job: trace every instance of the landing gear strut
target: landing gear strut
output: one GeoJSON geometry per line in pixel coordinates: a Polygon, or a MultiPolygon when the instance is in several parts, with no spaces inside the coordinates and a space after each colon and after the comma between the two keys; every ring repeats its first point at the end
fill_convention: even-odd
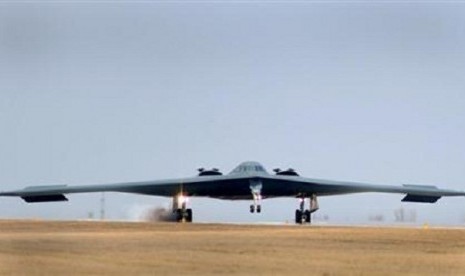
{"type": "Polygon", "coordinates": [[[187,208],[188,198],[187,196],[181,194],[174,197],[173,198],[173,207],[172,209],[175,216],[176,223],[177,222],[185,222],[189,223],[192,222],[193,216],[193,214],[192,209],[187,208]]]}
{"type": "Polygon", "coordinates": [[[253,198],[253,203],[254,204],[250,205],[250,212],[253,213],[256,211],[258,213],[262,212],[261,211],[261,201],[262,197],[261,194],[262,184],[260,180],[250,180],[250,185],[249,185],[253,198]]]}
{"type": "Polygon", "coordinates": [[[310,224],[311,222],[311,214],[315,212],[319,209],[317,198],[315,194],[311,194],[313,195],[310,198],[310,204],[309,209],[305,210],[305,198],[303,195],[300,199],[300,202],[299,209],[296,210],[295,215],[295,220],[296,224],[303,224],[307,223],[310,224]]]}

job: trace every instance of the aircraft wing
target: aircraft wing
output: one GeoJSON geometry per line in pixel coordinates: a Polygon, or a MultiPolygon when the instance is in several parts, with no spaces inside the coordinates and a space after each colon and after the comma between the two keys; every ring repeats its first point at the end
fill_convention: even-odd
{"type": "Polygon", "coordinates": [[[321,196],[369,192],[391,193],[406,194],[402,201],[415,202],[426,202],[433,203],[443,196],[465,196],[465,192],[445,189],[440,189],[435,186],[406,184],[401,186],[387,185],[379,185],[363,183],[342,181],[337,181],[317,179],[306,178],[298,176],[277,176],[271,175],[265,178],[264,177],[263,194],[266,197],[277,197],[281,194],[292,194],[308,196],[313,194],[321,196]]]}
{"type": "Polygon", "coordinates": [[[38,186],[28,187],[20,190],[5,192],[0,192],[0,196],[7,196],[20,197],[28,202],[67,201],[65,194],[97,192],[118,192],[162,196],[172,197],[180,193],[190,196],[208,197],[224,199],[252,199],[251,185],[261,185],[261,194],[263,198],[284,197],[308,197],[312,195],[322,196],[369,192],[393,193],[406,194],[402,201],[434,203],[443,196],[465,196],[465,192],[444,189],[440,189],[434,186],[418,185],[406,185],[400,186],[380,185],[352,182],[326,180],[306,178],[298,176],[287,176],[263,174],[252,174],[248,175],[231,175],[201,176],[186,178],[123,183],[76,186],[57,185],[51,186],[38,186]]]}
{"type": "MultiPolygon", "coordinates": [[[[130,193],[171,197],[177,194],[182,193],[192,196],[220,197],[225,194],[242,193],[241,187],[247,187],[248,177],[221,175],[217,176],[198,177],[174,179],[134,182],[77,186],[57,185],[37,186],[27,187],[23,189],[19,190],[4,192],[0,192],[0,196],[20,197],[27,202],[67,201],[65,194],[100,192],[117,192],[130,193]]],[[[250,193],[246,188],[246,192],[250,193]]]]}

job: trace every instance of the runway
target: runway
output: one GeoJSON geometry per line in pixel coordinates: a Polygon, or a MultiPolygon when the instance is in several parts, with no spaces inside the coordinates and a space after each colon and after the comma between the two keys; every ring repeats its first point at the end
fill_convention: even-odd
{"type": "Polygon", "coordinates": [[[388,275],[398,274],[420,275],[465,275],[465,229],[372,227],[314,226],[211,224],[142,223],[66,221],[0,220],[0,275],[17,274],[35,275],[54,274],[62,275],[79,274],[106,274],[119,275],[136,274],[167,275],[257,274],[261,275],[299,273],[318,275],[388,275]]]}

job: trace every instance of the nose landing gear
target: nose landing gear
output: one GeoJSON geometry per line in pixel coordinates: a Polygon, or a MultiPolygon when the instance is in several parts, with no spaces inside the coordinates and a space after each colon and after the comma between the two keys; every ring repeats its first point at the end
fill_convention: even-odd
{"type": "Polygon", "coordinates": [[[261,211],[261,202],[262,198],[261,194],[262,184],[260,180],[250,180],[250,185],[249,185],[253,198],[253,203],[254,204],[250,205],[250,212],[253,213],[256,211],[258,213],[262,212],[261,211]]]}

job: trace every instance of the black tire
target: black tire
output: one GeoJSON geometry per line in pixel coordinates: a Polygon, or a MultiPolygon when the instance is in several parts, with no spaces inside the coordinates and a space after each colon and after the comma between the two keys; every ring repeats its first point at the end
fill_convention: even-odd
{"type": "Polygon", "coordinates": [[[176,222],[182,222],[183,217],[182,210],[183,209],[176,209],[175,213],[176,217],[176,222]]]}
{"type": "Polygon", "coordinates": [[[257,205],[256,213],[257,211],[257,213],[261,213],[261,205],[257,205]]]}
{"type": "Polygon", "coordinates": [[[187,209],[186,212],[186,222],[187,222],[191,223],[193,220],[193,214],[192,209],[187,209]]]}
{"type": "Polygon", "coordinates": [[[255,206],[254,205],[250,205],[250,213],[254,213],[255,211],[255,206]]]}
{"type": "Polygon", "coordinates": [[[296,224],[302,224],[302,212],[300,210],[296,210],[295,215],[295,220],[296,224]]]}
{"type": "Polygon", "coordinates": [[[311,221],[311,214],[309,210],[306,210],[305,213],[305,221],[306,223],[310,223],[311,221]]]}

